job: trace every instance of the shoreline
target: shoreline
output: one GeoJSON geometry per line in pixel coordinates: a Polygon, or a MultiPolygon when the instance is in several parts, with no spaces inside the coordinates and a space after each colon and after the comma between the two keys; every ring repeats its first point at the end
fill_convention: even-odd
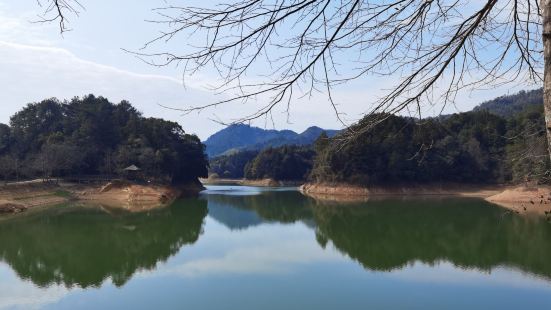
{"type": "Polygon", "coordinates": [[[551,217],[551,187],[547,186],[480,185],[450,184],[383,186],[365,187],[340,183],[307,183],[300,186],[300,182],[282,182],[269,179],[255,180],[234,180],[220,179],[215,182],[192,182],[176,186],[152,184],[143,185],[122,181],[117,181],[101,184],[84,185],[73,183],[62,183],[56,184],[40,182],[29,182],[0,186],[0,214],[15,214],[36,208],[62,204],[72,201],[114,209],[125,210],[131,212],[142,212],[164,207],[170,204],[178,198],[196,195],[205,188],[202,184],[234,184],[246,186],[275,187],[296,186],[303,195],[322,201],[349,202],[360,202],[376,199],[418,197],[434,198],[443,197],[464,197],[479,198],[518,214],[533,214],[551,217]]]}
{"type": "Polygon", "coordinates": [[[411,185],[387,187],[378,186],[374,187],[363,187],[355,185],[345,184],[324,184],[308,183],[303,185],[299,188],[300,192],[307,196],[319,200],[343,202],[367,201],[369,200],[390,197],[464,197],[479,198],[518,214],[534,214],[538,215],[551,216],[551,187],[546,186],[502,185],[475,185],[453,184],[418,185],[411,185]]]}
{"type": "Polygon", "coordinates": [[[270,178],[254,180],[248,179],[228,179],[218,178],[216,179],[201,179],[200,181],[205,185],[239,185],[246,186],[269,187],[289,187],[294,186],[298,187],[304,184],[304,181],[278,181],[270,178]]]}
{"type": "Polygon", "coordinates": [[[143,185],[122,181],[115,181],[107,183],[86,185],[62,182],[58,184],[39,182],[12,184],[5,186],[0,186],[0,214],[15,214],[36,208],[62,204],[72,201],[114,209],[120,209],[132,212],[142,212],[164,207],[172,203],[177,198],[195,195],[205,188],[198,182],[191,182],[177,186],[152,184],[143,185]]]}
{"type": "Polygon", "coordinates": [[[510,188],[510,186],[504,185],[476,185],[454,184],[432,184],[381,186],[364,187],[356,185],[341,183],[329,184],[331,183],[307,183],[299,187],[301,193],[312,196],[316,195],[340,198],[339,197],[361,198],[393,196],[455,196],[479,198],[487,198],[500,193],[505,189],[510,188]]]}

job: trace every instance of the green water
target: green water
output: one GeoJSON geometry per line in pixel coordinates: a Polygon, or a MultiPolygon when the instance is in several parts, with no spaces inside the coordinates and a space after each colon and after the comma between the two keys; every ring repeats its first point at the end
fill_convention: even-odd
{"type": "Polygon", "coordinates": [[[551,309],[551,224],[541,218],[512,215],[483,201],[472,199],[383,200],[363,203],[322,203],[305,197],[293,190],[229,186],[212,186],[197,199],[180,200],[168,208],[144,214],[110,213],[97,209],[67,205],[0,219],[0,308],[93,309],[446,309],[551,309]]]}

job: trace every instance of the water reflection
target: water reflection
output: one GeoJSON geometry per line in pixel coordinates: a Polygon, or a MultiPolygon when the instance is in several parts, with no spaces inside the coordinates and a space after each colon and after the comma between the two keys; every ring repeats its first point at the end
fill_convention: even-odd
{"type": "Polygon", "coordinates": [[[68,287],[78,286],[83,288],[100,286],[107,278],[111,278],[115,285],[122,286],[140,269],[153,269],[159,261],[163,261],[178,252],[182,246],[196,242],[201,232],[202,224],[207,213],[206,202],[198,200],[183,200],[168,208],[144,214],[131,214],[125,213],[117,215],[109,214],[97,209],[86,209],[76,206],[57,207],[41,213],[24,215],[6,220],[0,221],[0,259],[8,263],[21,278],[30,280],[37,285],[43,287],[53,284],[62,284],[68,287]]]}
{"type": "Polygon", "coordinates": [[[376,270],[389,270],[402,267],[411,262],[420,261],[431,264],[442,260],[451,262],[457,266],[487,270],[500,266],[513,267],[551,279],[551,226],[541,218],[529,218],[517,216],[503,215],[504,210],[492,206],[481,200],[449,200],[433,201],[435,200],[399,202],[385,201],[373,202],[363,205],[352,205],[342,209],[329,205],[317,205],[313,206],[318,238],[323,246],[328,239],[341,252],[360,262],[365,268],[376,270]]]}
{"type": "Polygon", "coordinates": [[[311,224],[313,219],[312,209],[309,207],[312,201],[296,191],[264,191],[259,192],[255,195],[227,195],[214,192],[202,196],[201,199],[208,200],[209,215],[216,220],[232,230],[246,228],[269,222],[288,223],[293,223],[301,220],[307,224],[311,224]]]}
{"type": "MultiPolygon", "coordinates": [[[[200,255],[178,267],[177,272],[185,275],[233,273],[245,270],[264,270],[270,262],[277,266],[273,270],[282,270],[287,262],[298,262],[304,267],[312,261],[325,262],[343,256],[361,264],[367,270],[389,271],[420,262],[430,265],[445,262],[468,269],[489,271],[507,267],[516,268],[551,280],[551,225],[541,218],[529,218],[504,214],[503,210],[479,200],[460,199],[396,200],[373,201],[362,203],[321,203],[306,197],[295,191],[274,191],[257,189],[251,194],[224,189],[223,191],[211,190],[197,199],[179,201],[169,208],[144,214],[108,214],[96,209],[66,206],[39,213],[23,215],[0,221],[0,260],[10,265],[18,277],[29,280],[41,287],[57,284],[67,287],[98,287],[110,278],[115,285],[122,286],[139,270],[156,268],[158,263],[166,260],[200,238],[207,213],[213,219],[234,232],[229,232],[224,228],[214,233],[225,243],[216,243],[206,235],[202,237],[215,255],[208,260],[200,259],[200,255]],[[321,251],[328,246],[338,251],[321,251]],[[266,223],[276,223],[284,225],[263,225],[266,223]],[[243,249],[236,246],[250,246],[243,249]]],[[[314,279],[324,273],[317,272],[308,275],[314,279]]]]}
{"type": "Polygon", "coordinates": [[[384,200],[361,203],[319,203],[296,192],[266,192],[251,196],[230,196],[220,195],[208,196],[209,215],[231,229],[248,227],[267,222],[289,223],[302,221],[315,230],[317,243],[325,248],[329,242],[341,253],[362,264],[366,269],[388,271],[419,261],[430,264],[447,261],[461,267],[489,271],[498,266],[508,266],[551,279],[551,225],[541,218],[530,218],[505,214],[504,210],[477,199],[384,200]]]}

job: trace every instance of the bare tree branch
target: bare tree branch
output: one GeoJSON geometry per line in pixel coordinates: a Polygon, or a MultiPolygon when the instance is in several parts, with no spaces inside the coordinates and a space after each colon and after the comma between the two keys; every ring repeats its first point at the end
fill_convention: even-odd
{"type": "Polygon", "coordinates": [[[68,15],[79,15],[79,10],[83,10],[84,8],[78,0],[37,0],[37,4],[45,9],[42,14],[38,16],[39,20],[35,22],[43,23],[58,22],[59,26],[60,34],[70,30],[68,27],[68,15]]]}
{"type": "Polygon", "coordinates": [[[335,86],[369,76],[396,77],[398,81],[386,95],[375,100],[365,111],[374,121],[361,130],[367,130],[390,115],[413,109],[421,116],[423,106],[439,104],[443,108],[454,101],[459,90],[500,86],[507,83],[540,83],[542,79],[542,58],[541,13],[537,0],[486,0],[482,1],[452,0],[243,0],[206,8],[168,5],[154,10],[159,18],[150,22],[161,25],[165,30],[148,42],[140,52],[132,52],[150,64],[157,66],[182,65],[185,76],[212,69],[220,78],[220,83],[213,89],[230,96],[225,99],[204,105],[176,108],[186,114],[212,107],[261,98],[264,103],[258,110],[232,122],[244,122],[268,116],[276,106],[285,105],[288,112],[295,99],[324,91],[338,119],[344,123],[332,93],[335,86]],[[189,43],[179,52],[166,50],[164,42],[177,41],[184,38],[189,43]]]}

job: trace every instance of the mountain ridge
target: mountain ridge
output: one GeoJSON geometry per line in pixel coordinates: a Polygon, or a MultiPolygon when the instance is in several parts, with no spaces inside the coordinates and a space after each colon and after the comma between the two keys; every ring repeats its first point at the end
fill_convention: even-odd
{"type": "Polygon", "coordinates": [[[313,143],[319,136],[322,132],[326,132],[329,137],[336,135],[340,130],[324,129],[317,126],[311,126],[300,133],[286,129],[282,130],[268,129],[264,129],[244,124],[233,124],[217,132],[209,137],[204,143],[206,147],[207,155],[212,158],[218,156],[225,155],[244,150],[260,150],[269,147],[275,147],[283,145],[307,145],[313,143]]]}
{"type": "MultiPolygon", "coordinates": [[[[309,127],[301,133],[286,129],[282,130],[266,129],[243,124],[235,124],[227,127],[210,136],[205,142],[207,154],[211,158],[223,155],[227,155],[241,151],[259,151],[268,147],[276,147],[284,145],[307,145],[313,143],[318,136],[324,131],[331,137],[337,134],[340,130],[323,129],[317,126],[313,126],[309,127]]],[[[515,94],[499,96],[491,100],[480,103],[471,110],[476,111],[486,110],[490,113],[505,118],[509,118],[514,116],[528,108],[541,107],[543,104],[543,92],[542,88],[530,90],[523,90],[515,94]]],[[[444,119],[452,115],[443,115],[444,119]]]]}

